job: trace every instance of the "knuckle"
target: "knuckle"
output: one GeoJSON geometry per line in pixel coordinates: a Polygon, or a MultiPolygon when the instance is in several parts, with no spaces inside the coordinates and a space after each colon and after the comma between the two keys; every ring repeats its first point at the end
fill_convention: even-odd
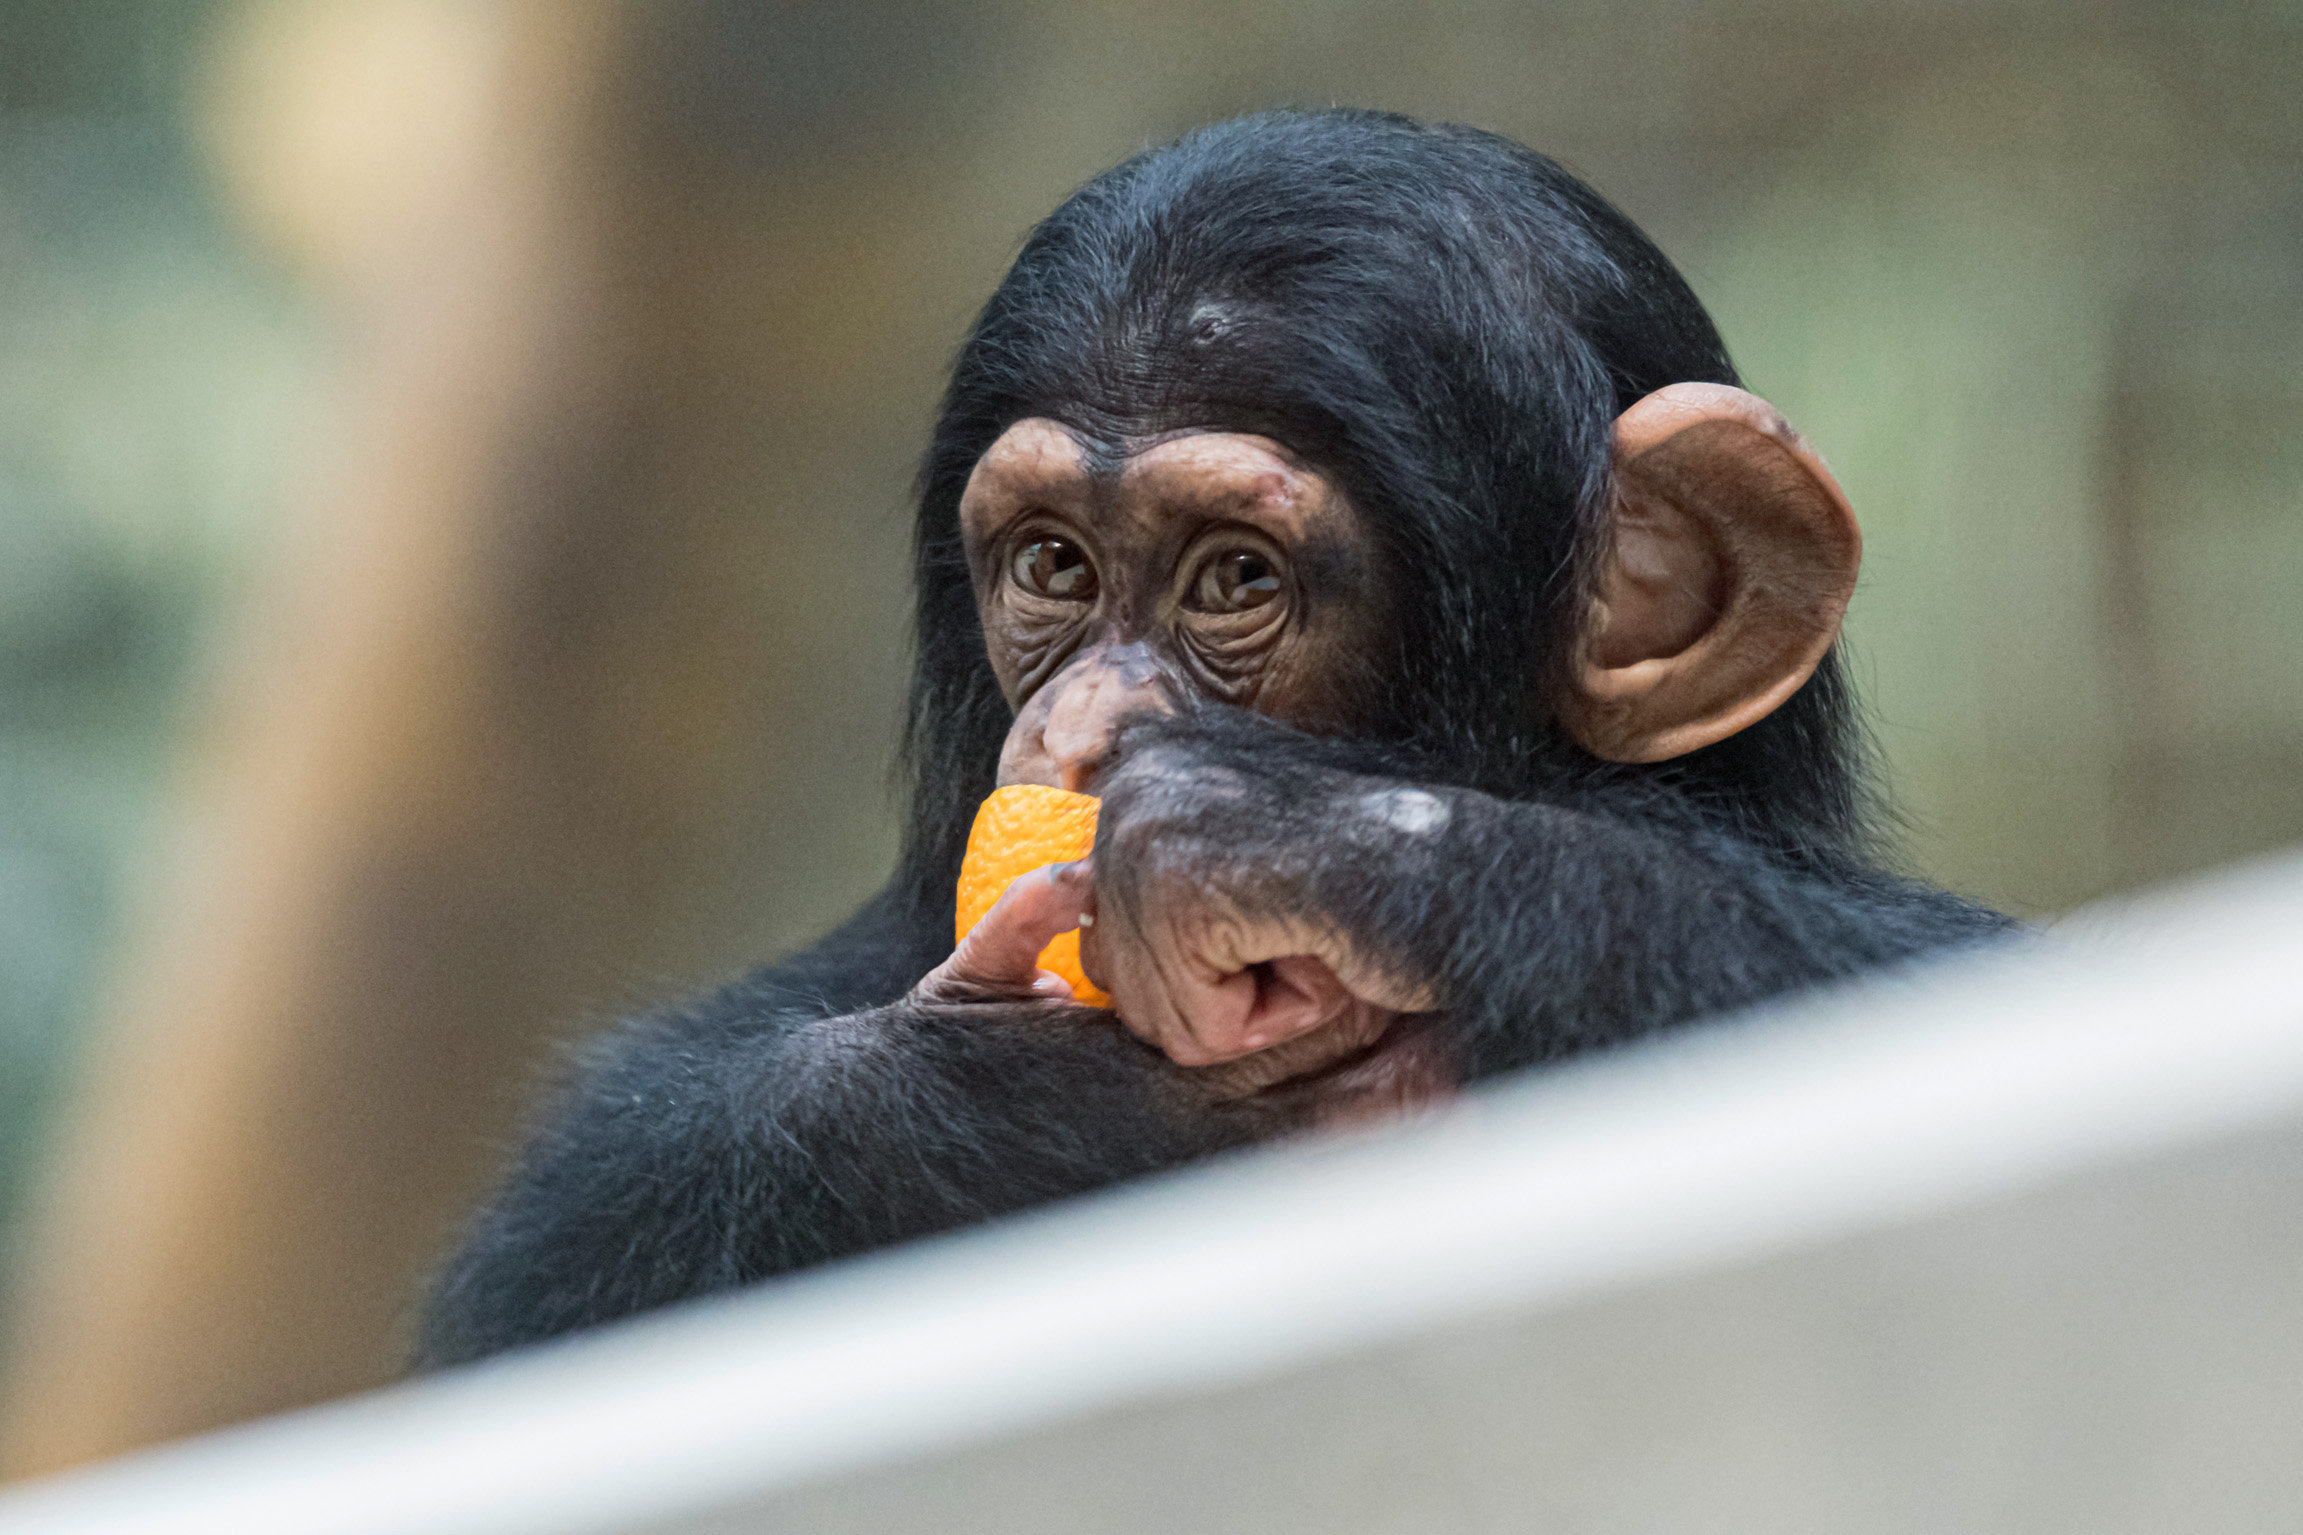
{"type": "Polygon", "coordinates": [[[1175,828],[1169,818],[1144,814],[1123,816],[1105,827],[1099,840],[1099,857],[1124,869],[1140,873],[1148,867],[1164,843],[1170,839],[1175,828]]]}
{"type": "Polygon", "coordinates": [[[1103,829],[1097,852],[1099,890],[1113,892],[1123,900],[1140,900],[1157,876],[1164,850],[1170,841],[1170,829],[1151,819],[1123,821],[1103,829]]]}
{"type": "Polygon", "coordinates": [[[1100,785],[1102,796],[1108,804],[1115,802],[1123,810],[1131,808],[1140,800],[1161,798],[1193,777],[1193,765],[1188,755],[1177,747],[1161,744],[1127,752],[1114,766],[1100,785]]]}

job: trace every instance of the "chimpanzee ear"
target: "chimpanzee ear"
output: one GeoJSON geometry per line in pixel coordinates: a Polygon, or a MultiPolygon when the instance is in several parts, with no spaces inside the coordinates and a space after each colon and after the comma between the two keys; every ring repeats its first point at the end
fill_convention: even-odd
{"type": "Polygon", "coordinates": [[[1658,762],[1712,744],[1767,716],[1801,686],[1831,646],[1854,587],[1860,558],[1860,532],[1845,497],[1829,470],[1767,402],[1731,386],[1685,383],[1657,390],[1623,412],[1614,426],[1612,542],[1573,664],[1561,714],[1575,739],[1598,757],[1625,762],[1658,762]]]}

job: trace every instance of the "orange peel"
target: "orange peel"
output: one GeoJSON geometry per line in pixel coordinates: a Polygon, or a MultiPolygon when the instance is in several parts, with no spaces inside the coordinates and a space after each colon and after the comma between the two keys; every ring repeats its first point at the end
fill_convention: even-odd
{"type": "MultiPolygon", "coordinates": [[[[1094,797],[1043,785],[1024,784],[999,787],[981,804],[971,831],[958,884],[955,942],[966,937],[1015,878],[1046,865],[1083,858],[1092,850],[1100,802],[1094,797]]],[[[1086,978],[1080,962],[1078,931],[1059,934],[1038,956],[1039,966],[1064,978],[1080,1002],[1097,1007],[1110,1006],[1110,997],[1086,978]]]]}

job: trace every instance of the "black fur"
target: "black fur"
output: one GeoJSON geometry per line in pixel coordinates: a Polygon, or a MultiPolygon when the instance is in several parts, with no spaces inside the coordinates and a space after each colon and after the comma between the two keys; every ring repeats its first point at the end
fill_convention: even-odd
{"type": "Polygon", "coordinates": [[[1716,331],[1675,270],[1627,220],[1551,161],[1490,134],[1341,110],[1246,117],[1134,159],[1085,186],[1035,231],[963,347],[921,477],[916,552],[918,651],[905,748],[912,800],[900,864],[887,890],[811,951],[600,1041],[436,1285],[420,1345],[425,1363],[449,1363],[1090,1189],[1282,1133],[1306,1121],[1290,1094],[1228,1105],[1097,1012],[912,1006],[903,994],[949,951],[958,860],[1012,717],[989,669],[958,532],[957,501],[974,461],[1017,419],[1051,416],[1115,453],[1122,439],[1196,425],[1266,433],[1335,475],[1377,539],[1401,622],[1387,650],[1356,661],[1354,739],[1318,741],[1224,709],[1136,725],[1107,797],[1099,863],[1152,880],[1254,849],[1277,886],[1435,986],[1462,1065],[1474,1077],[1559,1057],[2007,928],[2003,918],[1880,871],[1860,732],[1835,657],[1779,712],[1723,744],[1658,767],[1601,764],[1554,729],[1549,700],[1604,537],[1610,423],[1625,406],[1667,382],[1737,380],[1716,331]],[[1397,781],[1430,786],[1449,807],[1446,827],[1409,847],[1350,821],[1349,806],[1397,781]],[[1231,819],[1207,809],[1162,823],[1160,762],[1192,776],[1226,768],[1256,788],[1231,819]]]}

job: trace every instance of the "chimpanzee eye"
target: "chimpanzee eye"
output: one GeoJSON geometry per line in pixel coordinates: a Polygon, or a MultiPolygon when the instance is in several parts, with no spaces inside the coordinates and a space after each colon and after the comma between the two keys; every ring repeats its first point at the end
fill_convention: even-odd
{"type": "Polygon", "coordinates": [[[1063,600],[1086,601],[1094,595],[1097,583],[1094,569],[1079,546],[1061,538],[1043,537],[1030,542],[1018,551],[1012,563],[1012,575],[1017,584],[1036,595],[1063,600]]]}
{"type": "Polygon", "coordinates": [[[1192,607],[1211,612],[1239,612],[1259,607],[1273,601],[1280,592],[1280,578],[1275,564],[1265,555],[1252,551],[1237,551],[1216,557],[1203,568],[1192,592],[1192,607]]]}

